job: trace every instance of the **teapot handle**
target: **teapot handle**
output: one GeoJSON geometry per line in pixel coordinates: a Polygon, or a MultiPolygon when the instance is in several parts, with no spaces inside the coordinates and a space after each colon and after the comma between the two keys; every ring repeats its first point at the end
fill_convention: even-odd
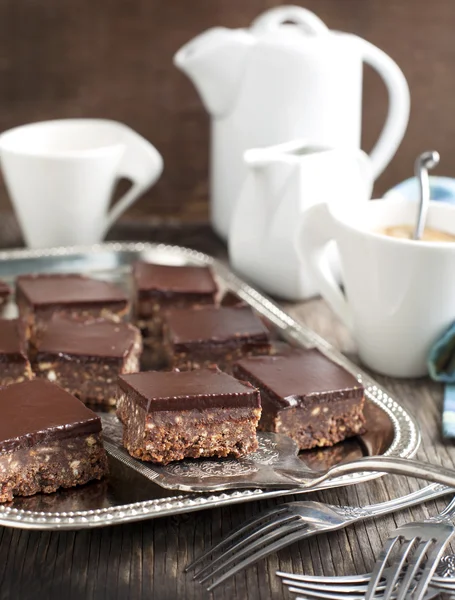
{"type": "Polygon", "coordinates": [[[302,7],[289,5],[290,6],[281,6],[273,8],[263,13],[252,22],[251,29],[258,32],[263,31],[272,31],[278,28],[287,22],[292,22],[304,28],[307,33],[314,34],[328,33],[329,29],[322,20],[310,11],[302,7]]]}
{"type": "Polygon", "coordinates": [[[374,180],[380,175],[392,159],[405,133],[409,119],[410,105],[410,94],[408,85],[403,73],[396,63],[384,52],[366,40],[358,38],[361,44],[362,57],[365,62],[375,69],[382,78],[387,88],[389,97],[389,107],[387,117],[380,136],[370,154],[374,180]]]}
{"type": "MultiPolygon", "coordinates": [[[[370,199],[373,189],[374,178],[373,175],[373,168],[371,159],[364,151],[359,149],[356,154],[356,160],[362,177],[363,185],[364,183],[365,198],[370,199]]],[[[343,151],[347,154],[347,149],[343,151]]]]}

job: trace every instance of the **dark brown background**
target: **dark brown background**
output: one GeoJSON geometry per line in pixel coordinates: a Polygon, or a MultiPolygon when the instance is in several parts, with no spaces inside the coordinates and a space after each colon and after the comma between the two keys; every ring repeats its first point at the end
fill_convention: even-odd
{"type": "MultiPolygon", "coordinates": [[[[125,122],[151,140],[165,157],[165,171],[159,183],[125,216],[132,219],[143,215],[199,221],[207,216],[208,121],[193,85],[172,64],[172,56],[180,46],[204,29],[220,24],[230,27],[247,26],[261,11],[281,3],[274,0],[135,0],[123,1],[63,0],[0,0],[0,131],[25,122],[54,118],[87,116],[112,118],[125,122]]],[[[412,99],[411,121],[404,141],[396,157],[376,185],[377,195],[411,174],[416,153],[434,146],[443,155],[439,172],[455,175],[454,143],[455,51],[453,36],[455,25],[455,3],[450,0],[306,0],[297,3],[315,11],[331,28],[354,32],[382,48],[401,66],[410,84],[412,99]]],[[[365,81],[364,146],[367,150],[374,143],[384,119],[386,103],[385,89],[376,75],[367,71],[365,81]]],[[[11,209],[4,190],[0,187],[0,210],[11,209]]]]}

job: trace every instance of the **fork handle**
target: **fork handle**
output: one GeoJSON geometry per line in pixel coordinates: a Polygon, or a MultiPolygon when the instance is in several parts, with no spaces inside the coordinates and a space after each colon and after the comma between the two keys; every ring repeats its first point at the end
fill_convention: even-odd
{"type": "Polygon", "coordinates": [[[387,514],[425,502],[435,499],[450,493],[455,494],[455,489],[441,484],[433,483],[401,497],[394,498],[383,502],[366,506],[361,508],[357,511],[353,512],[353,516],[361,519],[370,517],[374,517],[387,514]]]}
{"type": "Polygon", "coordinates": [[[451,487],[455,487],[455,470],[441,466],[414,460],[394,457],[376,456],[371,457],[366,457],[347,463],[336,465],[320,475],[309,480],[308,473],[299,473],[298,471],[286,470],[279,470],[280,473],[291,479],[305,488],[312,488],[317,486],[328,479],[354,473],[365,472],[379,472],[410,476],[445,485],[451,487]]]}

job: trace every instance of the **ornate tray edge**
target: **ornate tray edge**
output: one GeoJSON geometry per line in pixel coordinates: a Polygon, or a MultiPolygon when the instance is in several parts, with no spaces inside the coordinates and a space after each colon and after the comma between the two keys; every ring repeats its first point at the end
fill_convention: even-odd
{"type": "MultiPolygon", "coordinates": [[[[317,334],[290,316],[271,300],[247,284],[217,260],[203,253],[187,248],[162,244],[112,242],[91,246],[58,247],[39,250],[15,249],[0,252],[0,262],[49,258],[67,258],[79,256],[127,252],[134,254],[148,251],[166,253],[199,264],[211,265],[219,276],[225,280],[233,291],[282,331],[283,336],[305,347],[316,347],[327,356],[354,374],[364,385],[369,399],[386,411],[394,425],[395,436],[392,445],[384,455],[411,458],[417,451],[421,441],[420,432],[415,419],[374,380],[317,334]]],[[[278,490],[268,491],[255,489],[205,495],[201,494],[188,494],[116,507],[86,511],[62,513],[33,512],[0,505],[0,525],[31,529],[73,529],[97,527],[195,511],[230,504],[307,492],[307,490],[278,490]]],[[[340,477],[310,491],[341,485],[352,485],[381,477],[382,473],[359,473],[340,477]]]]}

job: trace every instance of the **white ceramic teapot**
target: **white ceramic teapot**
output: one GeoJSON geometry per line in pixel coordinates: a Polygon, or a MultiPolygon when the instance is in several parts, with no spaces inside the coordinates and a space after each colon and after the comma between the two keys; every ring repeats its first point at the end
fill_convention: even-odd
{"type": "MultiPolygon", "coordinates": [[[[309,275],[305,264],[301,262],[296,247],[297,226],[302,219],[302,214],[312,205],[324,202],[336,202],[348,214],[370,199],[372,188],[372,174],[371,161],[362,150],[336,149],[312,145],[300,140],[287,143],[267,148],[247,150],[244,155],[248,173],[233,214],[229,235],[229,257],[232,266],[237,273],[269,293],[290,300],[301,300],[316,295],[317,289],[309,275]]],[[[337,271],[337,254],[332,252],[331,258],[332,268],[337,271]]]]}
{"type": "Polygon", "coordinates": [[[321,145],[359,148],[361,132],[362,71],[363,62],[370,64],[383,78],[389,93],[389,110],[383,130],[371,154],[374,179],[380,174],[392,158],[405,132],[409,115],[409,90],[403,74],[394,61],[383,52],[368,42],[351,34],[330,31],[320,19],[308,10],[295,6],[284,6],[271,9],[255,20],[250,29],[212,28],[196,37],[177,52],[174,58],[175,64],[189,76],[198,90],[205,106],[212,117],[211,178],[211,215],[214,228],[223,238],[227,237],[235,202],[246,175],[243,154],[246,149],[281,143],[301,137],[321,145]]]}

